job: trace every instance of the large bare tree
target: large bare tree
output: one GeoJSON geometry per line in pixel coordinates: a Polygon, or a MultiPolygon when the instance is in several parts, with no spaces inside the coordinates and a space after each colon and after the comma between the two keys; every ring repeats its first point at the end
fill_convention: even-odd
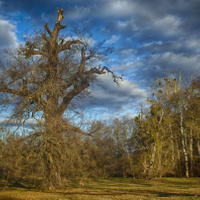
{"type": "MultiPolygon", "coordinates": [[[[11,56],[5,65],[1,64],[0,79],[1,83],[0,87],[1,99],[1,103],[5,105],[14,105],[13,110],[13,117],[16,119],[25,120],[35,116],[38,120],[39,114],[43,121],[42,142],[43,147],[42,156],[44,167],[44,179],[43,184],[47,190],[55,189],[63,187],[62,170],[63,157],[62,155],[64,147],[63,138],[63,133],[67,131],[76,131],[80,132],[82,131],[68,123],[63,117],[65,112],[69,107],[72,101],[85,93],[90,84],[95,83],[96,76],[101,74],[110,73],[116,83],[119,78],[111,71],[107,67],[99,65],[99,62],[109,50],[103,47],[102,44],[96,45],[90,45],[90,40],[78,33],[76,39],[69,37],[63,37],[58,33],[67,26],[61,24],[63,17],[63,8],[58,11],[58,17],[52,32],[46,23],[44,33],[37,32],[27,37],[25,46],[22,45],[17,51],[12,52],[11,56]]],[[[81,97],[80,101],[84,100],[81,97]]]]}

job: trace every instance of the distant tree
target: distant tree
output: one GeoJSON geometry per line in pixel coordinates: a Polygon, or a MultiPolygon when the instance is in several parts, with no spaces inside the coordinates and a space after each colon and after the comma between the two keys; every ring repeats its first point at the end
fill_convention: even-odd
{"type": "Polygon", "coordinates": [[[150,106],[145,112],[142,111],[135,119],[137,127],[134,132],[133,136],[138,154],[140,155],[140,160],[143,165],[144,173],[148,177],[153,177],[167,175],[174,175],[190,177],[194,175],[198,161],[193,158],[198,158],[199,146],[199,96],[198,79],[197,79],[186,84],[186,81],[181,73],[177,74],[172,73],[162,78],[157,78],[152,85],[151,91],[147,100],[150,106]]]}
{"type": "Polygon", "coordinates": [[[190,99],[190,104],[188,104],[192,107],[188,108],[192,110],[193,118],[192,122],[193,126],[193,127],[196,131],[196,143],[197,155],[200,156],[200,119],[199,115],[200,111],[200,77],[197,78],[197,79],[192,82],[192,88],[193,92],[192,95],[190,99]]]}
{"type": "Polygon", "coordinates": [[[5,181],[5,187],[7,186],[9,182],[14,183],[17,179],[22,177],[25,175],[26,171],[24,166],[23,165],[26,161],[26,156],[22,153],[24,149],[25,145],[25,138],[16,134],[11,133],[8,129],[2,129],[0,132],[1,136],[0,141],[0,179],[4,179],[5,181]]]}
{"type": "Polygon", "coordinates": [[[64,117],[64,113],[70,106],[74,98],[81,103],[90,91],[86,89],[92,84],[96,82],[97,75],[108,73],[112,75],[114,81],[117,82],[119,78],[105,66],[101,67],[99,64],[106,54],[110,52],[110,48],[105,48],[102,43],[90,45],[91,41],[77,31],[76,39],[60,36],[59,32],[67,26],[61,24],[63,17],[63,11],[61,8],[58,12],[58,17],[52,32],[47,23],[45,26],[45,33],[36,32],[32,35],[26,36],[26,45],[21,47],[16,51],[12,51],[8,52],[10,56],[5,66],[1,62],[0,77],[0,82],[1,104],[6,105],[14,105],[12,118],[20,120],[22,124],[28,119],[34,117],[38,119],[41,117],[42,123],[41,133],[37,133],[41,139],[40,143],[42,146],[42,156],[44,168],[44,177],[43,186],[49,190],[55,189],[63,187],[62,173],[63,163],[63,152],[64,146],[63,137],[63,133],[67,131],[71,131],[83,133],[81,130],[71,125],[64,117]]]}
{"type": "Polygon", "coordinates": [[[188,96],[186,92],[185,94],[185,88],[186,88],[183,84],[183,76],[180,72],[178,76],[172,75],[171,77],[169,76],[165,78],[165,84],[170,86],[170,90],[169,91],[171,95],[170,96],[169,101],[176,116],[176,120],[178,124],[178,128],[180,135],[182,150],[184,156],[185,174],[186,177],[189,178],[189,159],[187,149],[187,134],[188,134],[185,129],[185,122],[184,113],[186,109],[186,105],[188,100],[188,96]]]}
{"type": "Polygon", "coordinates": [[[186,108],[184,114],[186,131],[188,132],[187,136],[188,146],[188,152],[190,163],[189,161],[190,167],[190,176],[196,176],[200,173],[199,169],[200,141],[200,137],[199,133],[200,129],[200,119],[199,115],[200,111],[200,79],[199,77],[195,79],[187,86],[187,87],[184,94],[187,98],[186,108]]]}
{"type": "Polygon", "coordinates": [[[132,124],[131,120],[125,119],[121,119],[115,118],[111,126],[112,136],[115,142],[115,146],[116,166],[115,165],[116,176],[118,173],[118,175],[126,177],[129,175],[132,175],[130,167],[131,158],[130,156],[131,150],[130,152],[129,140],[131,135],[133,123],[132,124]]]}

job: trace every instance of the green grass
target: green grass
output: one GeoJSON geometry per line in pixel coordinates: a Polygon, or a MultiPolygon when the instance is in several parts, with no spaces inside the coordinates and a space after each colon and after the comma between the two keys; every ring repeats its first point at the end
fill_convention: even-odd
{"type": "Polygon", "coordinates": [[[148,180],[117,178],[113,178],[109,179],[87,179],[82,181],[84,185],[80,185],[80,179],[75,179],[66,181],[66,189],[52,192],[39,191],[36,187],[38,180],[34,181],[36,182],[26,179],[11,184],[5,189],[0,191],[0,199],[3,200],[67,200],[65,199],[74,200],[79,200],[84,199],[91,200],[95,199],[99,200],[116,199],[123,200],[127,199],[134,200],[165,199],[179,199],[181,200],[200,199],[200,178],[166,178],[160,179],[148,180]]]}

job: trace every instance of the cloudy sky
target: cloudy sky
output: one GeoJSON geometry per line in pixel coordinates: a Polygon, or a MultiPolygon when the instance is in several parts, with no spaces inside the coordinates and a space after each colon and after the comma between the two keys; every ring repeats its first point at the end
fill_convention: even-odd
{"type": "Polygon", "coordinates": [[[123,74],[124,80],[119,87],[113,83],[108,75],[101,76],[102,83],[105,87],[103,89],[99,87],[93,91],[93,99],[90,106],[91,111],[95,112],[105,118],[120,117],[124,116],[131,117],[137,112],[139,102],[146,96],[146,92],[153,79],[158,76],[162,76],[170,71],[177,72],[181,70],[186,74],[193,73],[200,76],[200,0],[56,0],[0,0],[0,53],[4,48],[11,47],[17,47],[18,43],[23,42],[22,37],[25,31],[31,32],[35,27],[42,28],[47,21],[52,28],[57,18],[57,6],[64,9],[64,18],[62,23],[67,25],[67,32],[73,25],[86,28],[88,32],[93,34],[93,40],[98,41],[105,40],[107,44],[113,45],[115,49],[114,53],[108,58],[107,65],[115,72],[119,74],[123,74]]]}

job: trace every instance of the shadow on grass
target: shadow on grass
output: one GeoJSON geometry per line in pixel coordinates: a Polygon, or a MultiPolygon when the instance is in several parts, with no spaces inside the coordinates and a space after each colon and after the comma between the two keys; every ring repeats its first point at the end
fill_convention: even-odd
{"type": "Polygon", "coordinates": [[[42,179],[30,178],[12,178],[14,179],[10,179],[6,182],[5,180],[1,180],[0,183],[0,188],[1,188],[0,190],[15,188],[26,189],[36,189],[40,186],[42,181],[40,180],[42,179]]]}
{"type": "Polygon", "coordinates": [[[1,195],[1,200],[21,200],[21,198],[17,198],[9,197],[2,197],[1,195]]]}
{"type": "MultiPolygon", "coordinates": [[[[58,194],[64,196],[76,195],[93,196],[116,196],[127,195],[140,196],[153,197],[151,196],[158,197],[200,197],[200,195],[197,195],[188,193],[166,192],[154,191],[150,190],[132,189],[123,189],[119,191],[109,191],[111,190],[104,188],[102,188],[98,191],[87,191],[67,192],[63,192],[59,191],[55,192],[48,192],[46,193],[51,193],[58,194]]],[[[99,188],[94,188],[97,189],[99,188]]],[[[116,188],[115,190],[117,190],[116,188]]]]}
{"type": "MultiPolygon", "coordinates": [[[[101,179],[97,181],[88,181],[86,187],[80,187],[78,180],[74,179],[66,182],[67,186],[67,190],[63,191],[41,191],[42,193],[60,195],[67,198],[71,195],[76,195],[90,196],[97,196],[101,198],[101,196],[109,196],[113,198],[113,196],[118,196],[118,197],[126,195],[131,195],[133,199],[137,196],[144,196],[145,198],[149,197],[160,198],[166,198],[175,197],[182,198],[180,197],[195,198],[200,198],[200,193],[194,195],[194,190],[193,192],[187,191],[188,187],[182,189],[185,190],[180,190],[180,186],[189,186],[189,184],[183,185],[185,183],[183,181],[163,180],[146,181],[144,180],[115,180],[113,179],[109,180],[101,179]],[[176,191],[171,190],[171,186],[180,191],[174,190],[176,191]],[[169,186],[170,190],[166,191],[169,186]],[[160,182],[161,186],[158,186],[160,182]]],[[[37,188],[41,183],[41,178],[40,180],[32,179],[28,179],[24,178],[26,179],[21,179],[13,181],[9,183],[8,189],[21,189],[25,191],[38,191],[37,188]]],[[[1,196],[1,200],[19,200],[19,198],[7,197],[1,196]]],[[[199,185],[197,180],[193,181],[195,182],[191,182],[190,189],[194,185],[199,185]]]]}
{"type": "Polygon", "coordinates": [[[188,193],[183,193],[179,192],[181,193],[173,192],[165,192],[155,191],[147,190],[143,190],[139,192],[144,193],[149,193],[151,195],[156,195],[156,197],[200,197],[200,196],[188,193]]]}

